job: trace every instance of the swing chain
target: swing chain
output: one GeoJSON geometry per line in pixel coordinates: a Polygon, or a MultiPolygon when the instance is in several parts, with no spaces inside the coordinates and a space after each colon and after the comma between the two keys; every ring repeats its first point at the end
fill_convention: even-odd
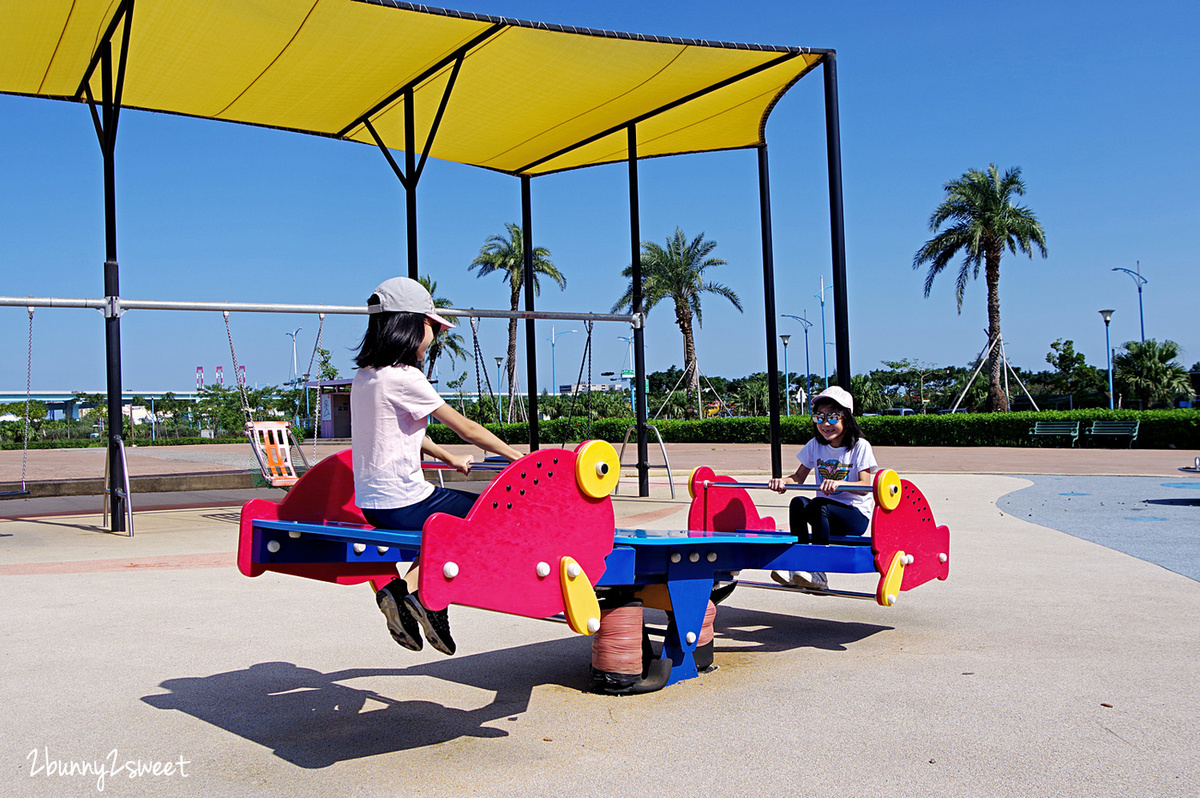
{"type": "Polygon", "coordinates": [[[239,397],[247,424],[252,424],[254,420],[252,411],[250,407],[244,376],[239,366],[229,320],[229,311],[224,311],[223,315],[234,368],[235,381],[238,387],[239,397]]]}
{"type": "Polygon", "coordinates": [[[30,419],[31,383],[32,359],[32,346],[34,307],[27,307],[29,328],[28,329],[27,372],[26,398],[25,405],[22,462],[21,477],[22,491],[26,491],[27,459],[30,419]]]}
{"type": "Polygon", "coordinates": [[[567,422],[564,426],[564,440],[562,445],[565,447],[570,434],[570,422],[572,418],[579,393],[578,386],[583,374],[585,360],[587,367],[588,420],[584,439],[590,437],[591,431],[592,399],[592,370],[591,349],[594,321],[590,320],[584,320],[584,325],[587,332],[583,357],[580,364],[580,368],[572,394],[572,399],[567,418],[567,422]]]}
{"type": "MultiPolygon", "coordinates": [[[[313,351],[304,378],[304,390],[307,396],[308,389],[307,384],[311,376],[314,363],[322,342],[325,313],[320,313],[319,318],[319,326],[313,351]]],[[[309,416],[312,438],[313,462],[317,462],[317,439],[316,420],[319,413],[320,393],[320,379],[318,379],[318,389],[317,402],[312,408],[309,416]]]]}

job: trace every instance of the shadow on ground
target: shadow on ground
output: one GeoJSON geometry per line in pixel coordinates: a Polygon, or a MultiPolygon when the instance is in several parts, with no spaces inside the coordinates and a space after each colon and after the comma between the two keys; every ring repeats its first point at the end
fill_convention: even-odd
{"type": "MultiPolygon", "coordinates": [[[[244,669],[205,676],[169,678],[158,685],[169,692],[141,697],[144,702],[158,709],[180,711],[272,750],[280,758],[301,768],[325,768],[342,761],[434,745],[463,737],[491,738],[508,736],[508,732],[488,724],[526,712],[534,688],[550,684],[582,692],[589,688],[590,640],[579,636],[400,668],[354,669],[328,673],[286,662],[263,662],[244,669]],[[464,685],[495,694],[489,704],[467,711],[439,704],[427,681],[413,682],[410,677],[426,677],[464,685]],[[345,683],[367,678],[388,680],[386,692],[352,686],[345,683]],[[416,688],[424,691],[420,697],[411,697],[416,688]]],[[[803,647],[841,651],[851,644],[892,627],[858,623],[844,623],[725,606],[717,616],[718,662],[722,652],[775,652],[803,647]]]]}

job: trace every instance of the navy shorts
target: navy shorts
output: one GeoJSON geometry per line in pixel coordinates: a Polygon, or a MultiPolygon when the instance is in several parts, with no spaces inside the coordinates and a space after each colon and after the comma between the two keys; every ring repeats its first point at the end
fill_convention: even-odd
{"type": "Polygon", "coordinates": [[[421,502],[401,508],[385,509],[362,508],[362,512],[369,523],[378,528],[406,530],[421,530],[426,519],[434,513],[444,513],[464,518],[477,499],[477,495],[469,492],[435,486],[432,494],[421,502]]]}

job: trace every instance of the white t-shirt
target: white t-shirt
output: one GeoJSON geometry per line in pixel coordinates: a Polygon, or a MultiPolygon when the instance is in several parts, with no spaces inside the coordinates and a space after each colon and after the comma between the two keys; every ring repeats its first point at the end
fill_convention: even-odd
{"type": "MultiPolygon", "coordinates": [[[[860,473],[878,467],[871,446],[865,439],[860,438],[852,448],[832,447],[817,438],[813,438],[805,445],[797,456],[801,464],[813,472],[814,483],[818,485],[825,479],[855,482],[860,479],[860,473]]],[[[839,491],[829,495],[830,499],[854,507],[869,518],[874,507],[872,493],[839,491]]]]}
{"type": "Polygon", "coordinates": [[[351,428],[353,469],[357,506],[371,509],[396,509],[420,502],[432,494],[434,486],[425,480],[421,468],[421,448],[429,415],[444,403],[419,368],[401,365],[378,369],[364,368],[358,370],[353,380],[351,394],[351,428]]]}

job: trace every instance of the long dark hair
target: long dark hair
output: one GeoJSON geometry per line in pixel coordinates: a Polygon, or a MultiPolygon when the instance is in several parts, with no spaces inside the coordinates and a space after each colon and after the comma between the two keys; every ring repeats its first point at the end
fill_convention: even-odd
{"type": "MultiPolygon", "coordinates": [[[[842,417],[843,429],[842,446],[848,450],[853,448],[863,436],[852,412],[831,399],[827,398],[820,398],[813,407],[813,413],[823,412],[819,409],[826,406],[828,410],[836,410],[842,417]]],[[[824,442],[825,438],[820,435],[818,426],[814,421],[813,426],[814,430],[813,435],[819,441],[824,442]]]]}
{"type": "MultiPolygon", "coordinates": [[[[419,348],[424,338],[424,326],[426,318],[423,314],[412,312],[381,312],[369,315],[366,332],[358,348],[355,363],[360,368],[380,368],[400,365],[419,366],[418,355],[419,348]]],[[[373,294],[371,301],[377,301],[373,294]]]]}

